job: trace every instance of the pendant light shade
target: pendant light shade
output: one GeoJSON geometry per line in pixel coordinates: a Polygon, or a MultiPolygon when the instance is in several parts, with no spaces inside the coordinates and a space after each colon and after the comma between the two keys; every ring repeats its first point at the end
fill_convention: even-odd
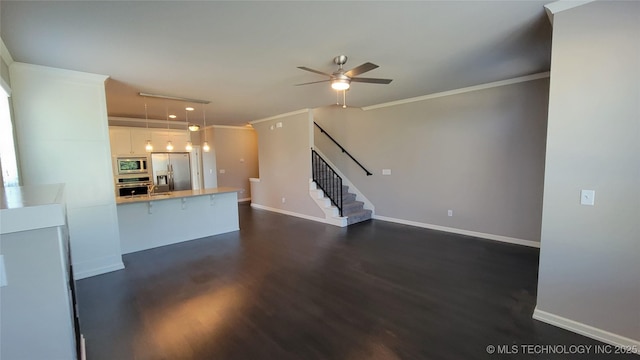
{"type": "Polygon", "coordinates": [[[189,152],[193,150],[192,142],[191,141],[187,141],[187,143],[185,147],[185,149],[188,153],[189,152]]]}
{"type": "Polygon", "coordinates": [[[175,148],[174,147],[171,141],[168,141],[166,146],[166,150],[171,151],[175,148]]]}
{"type": "Polygon", "coordinates": [[[208,152],[210,151],[210,147],[207,141],[204,141],[202,147],[203,151],[208,152]]]}
{"type": "Polygon", "coordinates": [[[153,150],[153,146],[150,140],[147,140],[146,143],[145,150],[148,152],[152,152],[153,150]]]}

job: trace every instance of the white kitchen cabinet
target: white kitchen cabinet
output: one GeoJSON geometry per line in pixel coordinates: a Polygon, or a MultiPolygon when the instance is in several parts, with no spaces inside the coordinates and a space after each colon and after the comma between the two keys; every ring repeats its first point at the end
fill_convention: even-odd
{"type": "Polygon", "coordinates": [[[0,358],[4,360],[57,359],[78,359],[77,343],[79,345],[73,290],[73,279],[69,263],[69,237],[66,221],[65,206],[63,200],[63,184],[7,188],[3,189],[0,214],[2,221],[0,247],[7,286],[0,287],[0,331],[2,338],[0,345],[0,358]]]}
{"type": "Polygon", "coordinates": [[[110,127],[109,131],[112,156],[137,155],[147,156],[146,147],[146,140],[152,140],[152,133],[154,130],[143,128],[110,127]]]}
{"type": "Polygon", "coordinates": [[[186,130],[158,130],[154,129],[152,136],[152,143],[154,147],[154,152],[166,152],[167,141],[170,140],[175,148],[171,152],[186,152],[185,148],[189,137],[186,130]]]}
{"type": "Polygon", "coordinates": [[[131,148],[132,154],[136,155],[140,155],[147,156],[146,146],[147,140],[151,140],[151,135],[152,131],[151,129],[147,130],[146,128],[133,128],[130,130],[131,134],[131,148]]]}
{"type": "Polygon", "coordinates": [[[147,140],[151,140],[153,147],[152,152],[167,152],[166,147],[168,139],[171,141],[174,147],[173,152],[185,152],[186,145],[190,138],[190,135],[187,130],[134,128],[120,127],[110,127],[109,131],[112,156],[127,156],[131,155],[142,156],[147,156],[146,145],[147,140]]]}
{"type": "Polygon", "coordinates": [[[130,130],[125,128],[121,128],[109,127],[109,134],[111,150],[111,155],[129,155],[132,153],[131,146],[131,137],[130,130]]]}

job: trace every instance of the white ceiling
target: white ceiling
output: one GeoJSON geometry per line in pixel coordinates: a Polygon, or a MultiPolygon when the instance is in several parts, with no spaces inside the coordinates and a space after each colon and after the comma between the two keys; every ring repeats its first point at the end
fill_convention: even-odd
{"type": "MultiPolygon", "coordinates": [[[[333,57],[342,53],[350,57],[345,67],[349,69],[368,61],[381,66],[361,76],[395,79],[388,85],[354,83],[347,93],[347,105],[361,107],[548,71],[550,62],[551,27],[543,8],[548,1],[359,1],[352,2],[312,1],[285,2],[209,1],[103,1],[39,2],[2,0],[0,4],[1,36],[15,61],[106,75],[111,77],[107,84],[107,105],[110,116],[144,118],[145,99],[136,94],[145,92],[212,101],[205,107],[207,124],[239,125],[251,121],[304,108],[327,106],[336,103],[336,95],[327,83],[295,87],[299,83],[323,80],[321,76],[295,68],[305,66],[329,73],[334,71],[333,57]]],[[[167,110],[178,115],[178,121],[185,121],[184,103],[147,100],[150,118],[165,119],[167,110]]],[[[202,123],[202,107],[197,105],[189,119],[202,123]]]]}

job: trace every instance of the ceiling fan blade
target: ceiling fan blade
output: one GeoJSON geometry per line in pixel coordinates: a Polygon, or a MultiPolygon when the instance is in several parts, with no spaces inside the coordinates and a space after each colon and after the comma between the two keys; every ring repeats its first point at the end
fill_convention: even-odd
{"type": "Polygon", "coordinates": [[[303,83],[299,84],[295,84],[295,86],[299,86],[304,85],[320,83],[325,82],[329,82],[330,80],[329,79],[325,80],[318,81],[303,83]]]}
{"type": "Polygon", "coordinates": [[[352,82],[373,83],[378,84],[388,84],[392,82],[392,79],[371,78],[366,78],[356,77],[351,79],[352,82]]]}
{"type": "Polygon", "coordinates": [[[330,77],[332,75],[323,72],[306,67],[302,67],[304,66],[300,67],[297,67],[300,69],[311,72],[330,77]]]}
{"type": "Polygon", "coordinates": [[[349,77],[353,77],[358,75],[369,71],[379,67],[379,66],[369,62],[367,62],[352,69],[346,72],[345,75],[349,77]]]}

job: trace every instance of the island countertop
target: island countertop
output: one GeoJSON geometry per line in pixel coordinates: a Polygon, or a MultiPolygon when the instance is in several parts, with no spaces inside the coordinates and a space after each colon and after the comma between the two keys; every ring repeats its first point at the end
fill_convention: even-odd
{"type": "Polygon", "coordinates": [[[241,189],[229,187],[218,187],[216,188],[210,188],[195,190],[185,190],[173,191],[165,193],[158,193],[150,195],[138,195],[131,197],[130,196],[116,197],[116,205],[135,203],[154,201],[159,201],[172,199],[202,196],[237,192],[241,191],[241,189]]]}

